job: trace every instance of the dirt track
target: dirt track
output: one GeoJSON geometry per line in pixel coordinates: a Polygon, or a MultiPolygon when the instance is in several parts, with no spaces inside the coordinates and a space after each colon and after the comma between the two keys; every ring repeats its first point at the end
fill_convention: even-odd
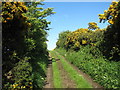
{"type": "MultiPolygon", "coordinates": [[[[62,85],[63,87],[61,88],[76,88],[76,83],[72,80],[70,78],[67,73],[64,69],[62,65],[61,60],[57,60],[56,62],[58,65],[58,67],[62,81],[62,85]]],[[[52,69],[52,60],[51,59],[53,58],[50,58],[49,62],[50,62],[48,66],[47,75],[46,81],[47,79],[46,84],[44,87],[45,88],[54,88],[53,83],[53,79],[52,72],[53,74],[52,69]]],[[[103,87],[98,84],[99,83],[94,82],[92,78],[88,75],[79,70],[78,68],[73,65],[67,61],[69,65],[70,64],[71,66],[72,67],[81,75],[91,84],[93,88],[99,88],[103,89],[103,87]]],[[[66,60],[62,55],[62,57],[66,62],[66,60]]],[[[56,54],[60,55],[57,51],[56,54]]],[[[51,55],[50,57],[52,57],[51,55]]]]}

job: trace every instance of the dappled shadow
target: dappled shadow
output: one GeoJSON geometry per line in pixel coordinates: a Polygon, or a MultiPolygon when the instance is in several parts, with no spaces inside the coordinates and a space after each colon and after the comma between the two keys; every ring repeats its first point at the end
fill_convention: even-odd
{"type": "Polygon", "coordinates": [[[41,88],[44,84],[44,79],[42,79],[46,77],[46,74],[42,66],[42,64],[43,64],[47,65],[48,63],[48,59],[47,55],[40,55],[40,57],[34,60],[30,61],[30,63],[32,67],[32,71],[33,83],[34,87],[33,85],[33,89],[36,89],[34,90],[41,88]]]}
{"type": "Polygon", "coordinates": [[[52,64],[52,62],[55,62],[60,60],[61,59],[50,57],[49,58],[49,64],[52,64]]]}

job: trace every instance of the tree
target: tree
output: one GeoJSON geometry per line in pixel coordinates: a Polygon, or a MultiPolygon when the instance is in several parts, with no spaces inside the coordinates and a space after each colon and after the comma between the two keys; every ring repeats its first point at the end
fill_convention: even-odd
{"type": "Polygon", "coordinates": [[[58,49],[60,47],[64,48],[65,46],[65,44],[67,40],[67,35],[71,32],[68,30],[63,32],[62,31],[59,35],[59,38],[56,44],[58,49]]]}

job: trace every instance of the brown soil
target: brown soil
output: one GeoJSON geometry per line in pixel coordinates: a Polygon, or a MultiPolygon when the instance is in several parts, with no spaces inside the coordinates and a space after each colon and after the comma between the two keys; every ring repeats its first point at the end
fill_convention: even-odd
{"type": "Polygon", "coordinates": [[[53,75],[52,66],[52,62],[51,58],[49,58],[49,62],[47,70],[47,78],[46,76],[45,86],[42,88],[53,88],[53,75]]]}
{"type": "MultiPolygon", "coordinates": [[[[62,65],[60,60],[58,59],[56,59],[56,63],[58,64],[58,67],[62,81],[61,79],[62,83],[62,85],[63,87],[61,88],[76,88],[76,85],[73,80],[70,79],[67,73],[64,69],[62,65]]],[[[53,88],[54,87],[53,84],[53,77],[52,64],[52,60],[51,56],[48,57],[50,57],[48,66],[47,71],[47,75],[46,82],[44,88],[44,89],[47,88],[53,88]]]]}
{"type": "MultiPolygon", "coordinates": [[[[64,69],[60,60],[58,59],[56,59],[56,63],[58,64],[58,68],[61,76],[62,81],[61,79],[63,88],[64,88],[68,89],[66,88],[71,89],[69,88],[73,89],[71,88],[76,88],[76,85],[74,81],[70,79],[69,75],[67,73],[64,69]]],[[[52,58],[50,58],[49,61],[47,72],[46,84],[45,84],[44,88],[49,88],[47,89],[52,88],[53,89],[54,88],[53,83],[53,78],[52,63],[52,58]]],[[[92,78],[88,75],[84,73],[76,67],[66,60],[62,55],[62,58],[67,62],[68,62],[69,65],[70,63],[71,67],[72,67],[81,75],[90,83],[92,83],[90,84],[94,87],[92,88],[99,88],[103,89],[103,87],[98,84],[99,83],[94,82],[92,78]]],[[[59,54],[60,55],[57,51],[56,54],[59,54]]]]}
{"type": "MultiPolygon", "coordinates": [[[[98,84],[99,83],[94,82],[92,78],[88,75],[84,73],[75,66],[69,62],[61,55],[63,59],[71,65],[71,67],[72,67],[81,75],[90,83],[92,83],[90,84],[94,87],[92,88],[99,88],[103,89],[103,87],[98,84]]],[[[56,53],[59,55],[60,55],[57,51],[56,53]]]]}
{"type": "Polygon", "coordinates": [[[61,80],[62,78],[61,82],[62,81],[63,88],[76,88],[76,85],[74,81],[70,79],[70,78],[67,73],[64,69],[60,60],[58,61],[57,61],[59,72],[60,70],[61,80]]]}

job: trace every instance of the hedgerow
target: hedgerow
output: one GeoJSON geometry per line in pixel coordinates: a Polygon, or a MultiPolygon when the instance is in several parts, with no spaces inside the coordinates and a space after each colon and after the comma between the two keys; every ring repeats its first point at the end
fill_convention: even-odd
{"type": "Polygon", "coordinates": [[[51,8],[44,9],[40,6],[44,5],[40,2],[2,2],[2,14],[1,12],[2,18],[2,25],[3,29],[2,36],[3,41],[2,42],[2,49],[3,59],[2,57],[3,62],[2,67],[3,71],[2,76],[3,76],[2,81],[3,82],[2,85],[3,89],[14,88],[27,88],[27,89],[31,88],[33,89],[38,88],[42,88],[44,84],[44,80],[46,76],[45,74],[47,65],[48,63],[48,53],[46,41],[48,40],[46,38],[47,34],[46,30],[49,30],[48,26],[50,23],[44,18],[46,17],[52,14],[53,14],[53,9],[51,8]]]}
{"type": "Polygon", "coordinates": [[[120,17],[120,1],[118,2],[112,2],[109,8],[107,8],[109,9],[104,11],[104,14],[99,14],[99,16],[100,22],[104,22],[108,21],[109,25],[108,24],[107,28],[101,29],[97,25],[97,23],[93,22],[88,23],[88,28],[80,28],[72,32],[69,31],[69,33],[63,32],[59,34],[62,36],[59,36],[59,38],[56,44],[57,45],[56,50],[66,57],[66,59],[70,61],[71,63],[75,65],[80,69],[89,74],[95,81],[99,83],[106,88],[119,88],[120,86],[119,74],[120,58],[120,17]],[[64,43],[60,43],[63,42],[64,40],[64,43]],[[61,38],[61,37],[63,37],[65,38],[61,38]]]}
{"type": "Polygon", "coordinates": [[[119,70],[120,62],[116,62],[112,61],[111,62],[104,58],[100,53],[99,49],[96,48],[95,51],[99,51],[97,52],[101,55],[95,57],[95,56],[91,54],[91,51],[94,50],[89,47],[91,46],[84,46],[86,47],[82,47],[82,49],[77,52],[73,51],[68,50],[70,51],[69,52],[62,48],[56,49],[56,51],[60,53],[62,55],[72,64],[76,66],[81,70],[91,76],[91,79],[92,77],[94,81],[99,83],[99,84],[105,88],[118,88],[120,87],[119,83],[120,83],[119,77],[120,78],[119,74],[119,70]]]}

